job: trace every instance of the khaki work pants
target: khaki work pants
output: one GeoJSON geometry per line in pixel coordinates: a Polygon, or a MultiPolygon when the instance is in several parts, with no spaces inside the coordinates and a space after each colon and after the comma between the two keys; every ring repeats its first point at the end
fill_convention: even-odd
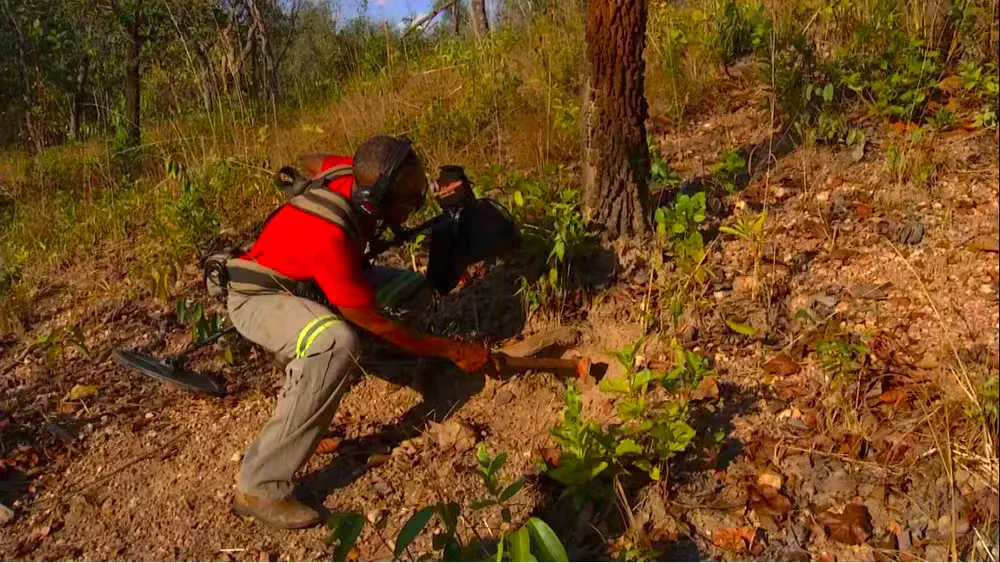
{"type": "MultiPolygon", "coordinates": [[[[292,492],[294,475],[306,462],[324,436],[342,398],[357,374],[357,357],[360,344],[356,329],[330,309],[318,303],[286,293],[245,294],[230,289],[227,306],[230,319],[240,334],[287,361],[284,383],[279,393],[275,410],[245,454],[237,481],[238,488],[244,493],[274,499],[288,498],[292,492]]],[[[369,278],[376,287],[378,305],[389,310],[404,304],[412,310],[426,302],[430,295],[422,276],[411,271],[374,268],[369,278]]]]}

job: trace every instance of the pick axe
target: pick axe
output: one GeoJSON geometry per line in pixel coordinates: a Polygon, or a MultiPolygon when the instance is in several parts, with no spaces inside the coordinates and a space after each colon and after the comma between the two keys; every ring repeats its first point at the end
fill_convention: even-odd
{"type": "Polygon", "coordinates": [[[532,371],[569,371],[575,373],[579,379],[586,379],[590,374],[591,362],[588,358],[573,359],[539,358],[509,356],[501,352],[495,353],[493,357],[502,371],[508,369],[515,372],[532,371]]]}

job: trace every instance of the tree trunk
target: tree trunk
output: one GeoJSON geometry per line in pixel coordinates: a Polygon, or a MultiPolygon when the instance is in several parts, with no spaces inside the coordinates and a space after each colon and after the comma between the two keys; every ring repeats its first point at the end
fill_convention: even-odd
{"type": "Polygon", "coordinates": [[[474,31],[477,37],[484,37],[489,31],[489,27],[486,9],[485,6],[485,0],[472,0],[471,5],[471,17],[474,31]]]}
{"type": "Polygon", "coordinates": [[[918,22],[919,27],[918,34],[926,41],[929,48],[939,51],[947,58],[951,57],[955,48],[956,24],[953,17],[953,0],[925,0],[916,4],[919,14],[918,22]]]}
{"type": "Polygon", "coordinates": [[[582,123],[585,158],[583,211],[585,219],[603,227],[607,234],[615,236],[639,235],[647,232],[646,213],[649,197],[648,191],[649,161],[645,124],[649,110],[644,94],[645,65],[643,57],[647,11],[646,0],[590,0],[587,13],[587,55],[590,71],[585,89],[584,116],[582,123]]]}
{"type": "Polygon", "coordinates": [[[460,35],[461,31],[461,3],[457,1],[452,5],[452,12],[454,23],[454,28],[456,35],[460,35]]]}
{"type": "Polygon", "coordinates": [[[89,75],[89,56],[84,55],[81,59],[78,65],[74,88],[70,119],[69,135],[72,140],[78,140],[80,136],[80,131],[84,102],[84,97],[86,92],[89,75]]]}
{"type": "Polygon", "coordinates": [[[263,59],[264,66],[263,71],[264,75],[263,78],[267,86],[272,100],[276,100],[280,92],[279,89],[278,72],[269,39],[268,32],[265,22],[255,0],[246,0],[257,32],[257,37],[263,59]]]}
{"type": "Polygon", "coordinates": [[[137,2],[135,13],[129,22],[127,28],[124,87],[126,114],[127,139],[129,147],[138,147],[141,142],[140,115],[141,111],[140,104],[140,50],[141,46],[140,25],[140,3],[137,2]]]}
{"type": "Polygon", "coordinates": [[[25,130],[37,153],[41,152],[43,145],[41,134],[36,128],[32,116],[34,108],[34,102],[28,78],[27,48],[27,40],[8,3],[4,2],[4,14],[8,19],[16,34],[16,43],[18,55],[18,80],[24,112],[23,117],[25,130]]]}

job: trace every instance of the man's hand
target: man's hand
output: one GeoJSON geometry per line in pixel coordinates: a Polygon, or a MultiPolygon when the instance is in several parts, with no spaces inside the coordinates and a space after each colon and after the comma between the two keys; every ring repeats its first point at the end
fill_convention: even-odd
{"type": "Polygon", "coordinates": [[[493,362],[490,350],[483,346],[476,344],[459,341],[456,341],[456,344],[451,347],[448,353],[448,359],[452,361],[457,367],[468,373],[476,373],[486,368],[492,367],[493,362]]]}
{"type": "Polygon", "coordinates": [[[350,308],[340,307],[340,311],[347,320],[411,354],[448,359],[465,372],[472,373],[483,371],[488,375],[497,372],[490,350],[481,345],[418,333],[399,323],[385,317],[371,305],[358,308],[350,308]]]}

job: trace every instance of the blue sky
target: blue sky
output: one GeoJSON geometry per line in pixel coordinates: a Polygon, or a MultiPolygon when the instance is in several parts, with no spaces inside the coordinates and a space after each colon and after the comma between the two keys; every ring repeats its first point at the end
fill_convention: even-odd
{"type": "MultiPolygon", "coordinates": [[[[404,18],[424,13],[430,10],[433,0],[369,0],[367,13],[368,17],[374,20],[386,20],[397,22],[404,18]]],[[[357,13],[358,7],[358,0],[344,0],[344,7],[346,12],[352,15],[357,13]]]]}

